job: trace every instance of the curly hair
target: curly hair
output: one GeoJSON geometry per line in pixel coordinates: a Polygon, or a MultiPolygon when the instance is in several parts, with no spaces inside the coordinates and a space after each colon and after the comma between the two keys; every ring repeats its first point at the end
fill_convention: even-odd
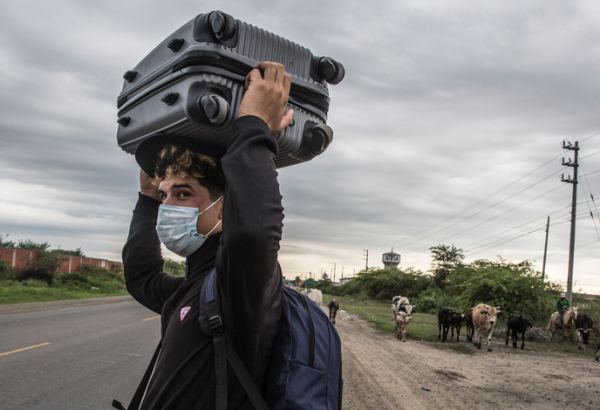
{"type": "Polygon", "coordinates": [[[182,178],[189,177],[195,178],[201,186],[205,187],[209,192],[210,198],[214,200],[224,194],[226,183],[225,177],[219,164],[213,158],[195,152],[188,149],[183,149],[175,145],[168,145],[159,153],[155,171],[155,176],[152,183],[157,186],[165,179],[177,175],[182,178]]]}

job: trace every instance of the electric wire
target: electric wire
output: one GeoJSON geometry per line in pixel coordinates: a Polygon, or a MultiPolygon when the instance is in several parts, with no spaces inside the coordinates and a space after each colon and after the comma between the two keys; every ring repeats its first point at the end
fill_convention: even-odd
{"type": "Polygon", "coordinates": [[[442,242],[446,240],[461,234],[470,230],[474,228],[482,225],[488,222],[506,214],[525,205],[550,193],[560,188],[565,185],[562,184],[542,194],[523,203],[504,212],[482,222],[457,233],[444,238],[436,242],[442,242]]]}
{"type": "MultiPolygon", "coordinates": [[[[391,243],[377,247],[376,249],[384,248],[390,246],[401,246],[401,243],[405,241],[429,230],[444,223],[453,218],[463,213],[481,203],[501,192],[518,182],[554,161],[565,154],[561,152],[560,154],[528,173],[504,187],[481,200],[457,213],[421,231],[409,236],[402,239],[402,240],[391,243]]],[[[455,225],[452,225],[444,229],[446,229],[455,225]]],[[[470,217],[478,215],[476,214],[470,217]]],[[[428,236],[425,237],[418,240],[428,237],[428,236]]],[[[470,219],[468,218],[462,220],[470,219]]],[[[442,232],[439,231],[435,233],[442,232]]],[[[544,178],[546,179],[550,177],[544,178]]],[[[486,208],[485,210],[490,208],[486,208]]],[[[428,235],[430,236],[434,234],[428,235]]]]}
{"type": "MultiPolygon", "coordinates": [[[[562,172],[562,168],[559,172],[554,172],[541,180],[511,195],[506,198],[487,207],[480,211],[475,213],[452,224],[442,229],[430,234],[417,239],[414,241],[419,241],[425,239],[442,232],[457,225],[470,219],[488,210],[493,208],[498,205],[535,186],[549,178],[561,172],[562,172]]],[[[446,239],[450,238],[457,235],[455,234],[436,242],[441,242],[446,239]]],[[[459,234],[480,225],[479,224],[460,232],[459,234]]],[[[421,247],[419,246],[418,248],[414,248],[413,251],[421,247]]],[[[545,194],[552,192],[551,190],[545,194]]],[[[407,251],[411,253],[411,250],[407,251]]],[[[504,215],[501,214],[497,216],[504,215]]],[[[553,158],[555,159],[559,157],[553,158]]],[[[496,218],[492,218],[491,220],[496,218]]]]}
{"type": "MultiPolygon", "coordinates": [[[[588,204],[588,209],[590,213],[598,239],[600,240],[600,233],[598,232],[598,228],[596,224],[596,221],[587,197],[587,193],[586,191],[585,184],[581,184],[586,200],[587,206],[588,204]]],[[[591,192],[591,187],[589,186],[589,182],[587,178],[583,177],[587,183],[591,198],[593,198],[593,196],[591,192]]],[[[584,172],[583,164],[581,161],[580,164],[579,164],[584,172]]],[[[596,207],[596,213],[598,216],[598,212],[596,207]]],[[[594,200],[594,204],[595,206],[595,202],[594,200]]]]}
{"type": "Polygon", "coordinates": [[[579,142],[583,142],[590,139],[595,137],[599,135],[600,135],[600,133],[596,133],[596,134],[590,136],[584,139],[579,141],[579,142]]]}

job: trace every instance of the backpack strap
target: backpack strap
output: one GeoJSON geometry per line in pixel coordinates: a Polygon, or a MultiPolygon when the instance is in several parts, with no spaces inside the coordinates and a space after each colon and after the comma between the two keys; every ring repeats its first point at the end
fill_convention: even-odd
{"type": "Polygon", "coordinates": [[[200,325],[204,334],[213,338],[215,361],[216,382],[215,401],[217,410],[227,410],[227,364],[228,360],[255,409],[260,410],[268,410],[267,404],[237,353],[223,325],[222,316],[219,308],[220,302],[216,277],[216,271],[214,267],[203,283],[201,291],[199,317],[200,325]]]}
{"type": "Polygon", "coordinates": [[[143,398],[157,361],[161,348],[162,342],[162,338],[158,345],[142,379],[130,403],[128,409],[124,407],[121,402],[113,399],[112,406],[113,407],[119,410],[138,410],[143,398]]]}

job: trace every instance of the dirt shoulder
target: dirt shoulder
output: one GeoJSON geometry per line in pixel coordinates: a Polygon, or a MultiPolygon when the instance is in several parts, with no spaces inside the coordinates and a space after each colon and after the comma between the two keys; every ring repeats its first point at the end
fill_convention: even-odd
{"type": "Polygon", "coordinates": [[[26,303],[8,304],[0,305],[0,316],[5,315],[43,311],[79,307],[101,305],[106,304],[128,302],[135,300],[130,296],[126,296],[102,297],[83,299],[63,300],[59,301],[43,302],[26,303]]]}
{"type": "MultiPolygon", "coordinates": [[[[343,351],[344,398],[343,408],[347,410],[382,409],[422,409],[443,408],[447,409],[484,408],[537,409],[600,409],[600,365],[588,357],[581,357],[553,352],[543,352],[528,350],[526,345],[524,351],[504,348],[504,344],[492,341],[493,353],[483,349],[472,354],[463,354],[440,343],[409,340],[403,343],[395,338],[393,334],[378,330],[355,314],[339,311],[336,326],[341,338],[343,351]]],[[[465,341],[464,346],[473,346],[465,341]]]]}

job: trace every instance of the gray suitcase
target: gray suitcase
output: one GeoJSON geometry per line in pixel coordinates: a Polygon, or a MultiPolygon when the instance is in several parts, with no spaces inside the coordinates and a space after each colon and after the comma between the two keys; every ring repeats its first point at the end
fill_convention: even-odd
{"type": "Polygon", "coordinates": [[[310,160],[325,151],[333,137],[333,132],[326,124],[329,101],[327,84],[337,84],[344,78],[344,66],[329,57],[314,57],[309,50],[273,34],[238,20],[220,11],[201,14],[177,30],[160,44],[133,69],[125,73],[123,88],[118,98],[118,145],[126,152],[133,153],[140,142],[151,134],[160,133],[177,135],[195,142],[224,148],[231,137],[232,125],[244,93],[245,76],[261,61],[272,61],[284,64],[286,71],[292,78],[288,107],[295,110],[293,123],[276,136],[279,146],[279,153],[275,160],[276,167],[284,167],[310,160]]]}

